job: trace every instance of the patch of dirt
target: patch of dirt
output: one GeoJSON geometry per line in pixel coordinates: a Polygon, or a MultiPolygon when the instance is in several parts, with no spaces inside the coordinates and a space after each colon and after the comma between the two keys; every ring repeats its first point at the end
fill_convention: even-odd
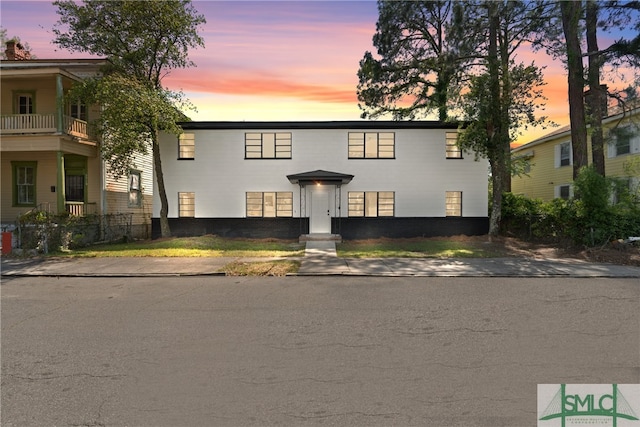
{"type": "Polygon", "coordinates": [[[559,245],[528,242],[512,238],[507,238],[501,237],[496,239],[505,251],[541,259],[550,258],[569,258],[601,263],[608,263],[620,265],[625,265],[640,266],[640,247],[636,244],[627,244],[617,241],[610,242],[604,245],[596,247],[588,247],[566,246],[559,245]]]}
{"type": "Polygon", "coordinates": [[[600,247],[589,248],[564,245],[529,242],[510,237],[471,236],[460,235],[444,238],[440,237],[434,238],[392,239],[375,239],[365,240],[361,242],[390,241],[445,240],[452,241],[465,242],[492,252],[498,256],[511,257],[526,257],[540,259],[558,258],[577,259],[586,261],[624,265],[640,266],[640,247],[638,243],[632,244],[625,244],[615,241],[600,247]]]}

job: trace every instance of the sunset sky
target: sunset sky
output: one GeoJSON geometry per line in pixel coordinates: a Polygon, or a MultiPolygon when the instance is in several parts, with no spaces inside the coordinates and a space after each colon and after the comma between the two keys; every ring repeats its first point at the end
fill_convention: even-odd
{"type": "MultiPolygon", "coordinates": [[[[226,121],[358,120],[360,116],[356,93],[358,64],[365,51],[375,51],[372,41],[378,15],[376,1],[300,1],[194,1],[194,7],[208,19],[202,31],[206,48],[190,51],[190,57],[198,67],[173,71],[163,82],[168,88],[183,91],[198,109],[188,114],[193,120],[226,121]]],[[[83,57],[89,56],[57,49],[52,43],[52,29],[58,18],[55,7],[48,1],[2,1],[0,5],[0,23],[10,37],[17,36],[30,45],[32,52],[40,59],[83,57]]],[[[547,84],[543,91],[548,98],[546,113],[560,125],[568,124],[568,114],[566,74],[561,64],[542,53],[521,52],[519,58],[527,62],[535,59],[537,64],[547,66],[544,73],[547,84]]],[[[536,129],[526,133],[518,142],[523,144],[552,130],[536,129]]]]}

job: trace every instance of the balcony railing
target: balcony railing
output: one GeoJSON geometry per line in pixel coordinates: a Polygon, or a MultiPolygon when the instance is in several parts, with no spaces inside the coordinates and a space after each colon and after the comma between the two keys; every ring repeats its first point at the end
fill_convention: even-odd
{"type": "MultiPolygon", "coordinates": [[[[56,133],[58,130],[55,114],[15,114],[13,115],[4,115],[0,116],[0,133],[5,135],[14,134],[56,133]]],[[[63,133],[73,136],[85,139],[94,139],[90,133],[86,121],[81,120],[68,116],[63,116],[63,133]]]]}

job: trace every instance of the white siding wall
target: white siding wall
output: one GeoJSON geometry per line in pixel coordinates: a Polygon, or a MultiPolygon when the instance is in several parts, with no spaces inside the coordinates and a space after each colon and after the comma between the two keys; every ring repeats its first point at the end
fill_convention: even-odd
{"type": "Polygon", "coordinates": [[[113,174],[109,172],[107,167],[105,183],[106,195],[106,213],[110,214],[119,213],[129,213],[133,214],[132,221],[133,225],[145,224],[150,226],[151,205],[153,198],[153,189],[154,183],[152,162],[152,158],[151,154],[145,155],[136,154],[134,157],[132,168],[133,169],[141,172],[141,184],[143,197],[141,207],[130,207],[128,203],[129,198],[128,175],[123,175],[117,179],[113,174]]]}
{"type": "MultiPolygon", "coordinates": [[[[187,130],[195,134],[195,160],[177,160],[178,154],[177,137],[161,135],[161,155],[169,206],[169,217],[178,217],[177,192],[195,192],[196,217],[245,217],[245,191],[292,191],[294,195],[294,217],[299,216],[299,187],[290,183],[286,175],[318,170],[324,170],[354,175],[352,182],[342,187],[342,216],[347,216],[347,195],[349,191],[395,191],[395,217],[441,217],[445,215],[445,191],[463,191],[463,216],[487,217],[487,200],[488,164],[486,160],[475,161],[472,154],[465,154],[463,159],[445,159],[445,130],[395,129],[395,159],[348,159],[348,133],[362,131],[358,129],[340,129],[296,130],[280,129],[275,132],[292,132],[292,159],[244,160],[244,130],[187,130]]],[[[159,217],[160,203],[158,196],[154,193],[153,216],[159,217]]]]}

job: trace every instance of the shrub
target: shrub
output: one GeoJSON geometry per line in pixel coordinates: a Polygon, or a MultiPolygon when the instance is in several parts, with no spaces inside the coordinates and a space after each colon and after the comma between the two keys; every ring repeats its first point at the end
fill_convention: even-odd
{"type": "Polygon", "coordinates": [[[600,245],[614,239],[623,239],[632,236],[640,236],[640,206],[637,195],[628,191],[628,185],[611,178],[599,176],[592,167],[584,167],[574,182],[576,199],[570,200],[555,199],[547,203],[508,193],[503,194],[502,218],[501,227],[503,233],[524,238],[560,242],[568,240],[575,244],[591,246],[600,245]],[[616,203],[612,203],[612,192],[615,188],[617,196],[616,203]]]}
{"type": "Polygon", "coordinates": [[[20,240],[20,248],[27,250],[35,250],[42,253],[54,252],[88,245],[96,241],[100,233],[100,218],[96,214],[82,217],[72,216],[67,213],[55,214],[45,211],[35,210],[22,215],[18,219],[18,225],[20,240]]]}

